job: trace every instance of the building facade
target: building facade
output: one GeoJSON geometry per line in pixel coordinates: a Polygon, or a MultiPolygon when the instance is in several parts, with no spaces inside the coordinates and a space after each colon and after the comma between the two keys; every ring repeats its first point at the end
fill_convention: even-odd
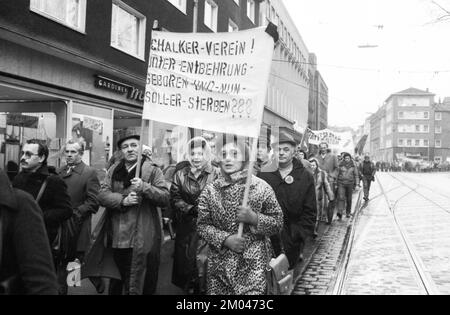
{"type": "Polygon", "coordinates": [[[282,1],[276,0],[265,0],[260,3],[260,17],[261,25],[265,25],[269,21],[277,25],[280,38],[279,43],[275,48],[269,81],[269,87],[267,93],[267,104],[266,111],[264,115],[264,122],[281,128],[290,133],[300,142],[302,136],[291,128],[295,125],[298,129],[303,130],[307,127],[308,117],[308,107],[310,82],[308,57],[310,53],[300,34],[282,1]],[[283,121],[278,117],[284,117],[283,121]]]}
{"type": "Polygon", "coordinates": [[[448,111],[450,108],[448,103],[441,103],[435,104],[434,99],[435,95],[427,90],[425,91],[414,88],[409,89],[390,95],[381,108],[374,114],[370,118],[370,151],[376,161],[382,161],[391,162],[405,158],[439,163],[447,160],[450,145],[449,141],[450,131],[447,127],[450,123],[448,111]]]}
{"type": "Polygon", "coordinates": [[[309,94],[308,115],[308,123],[309,127],[313,130],[322,130],[328,128],[328,88],[321,74],[317,68],[317,58],[315,54],[311,53],[309,55],[309,62],[310,66],[309,70],[310,84],[309,94]]]}
{"type": "MultiPolygon", "coordinates": [[[[303,121],[306,126],[308,95],[308,72],[304,57],[309,54],[288,14],[280,1],[233,0],[110,0],[100,1],[4,0],[1,5],[0,26],[0,121],[0,169],[10,161],[18,163],[20,147],[27,139],[36,138],[49,143],[51,152],[49,163],[58,167],[61,147],[67,138],[83,138],[86,144],[84,158],[87,163],[103,171],[114,150],[117,139],[126,134],[140,132],[141,119],[152,27],[156,19],[163,30],[173,32],[225,32],[249,29],[273,21],[280,26],[280,43],[277,47],[274,60],[284,60],[273,65],[263,121],[265,125],[281,126],[292,132],[294,121],[303,121]],[[287,84],[288,80],[297,84],[287,84]],[[307,90],[298,86],[305,85],[307,90]]],[[[176,142],[185,141],[192,135],[192,130],[154,122],[152,135],[156,158],[161,157],[163,165],[178,159],[173,148],[176,142]]]]}

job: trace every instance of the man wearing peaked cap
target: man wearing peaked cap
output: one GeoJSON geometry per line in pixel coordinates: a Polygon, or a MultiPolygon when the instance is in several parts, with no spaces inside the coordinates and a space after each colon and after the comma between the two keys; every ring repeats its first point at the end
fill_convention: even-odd
{"type": "Polygon", "coordinates": [[[118,268],[121,280],[111,280],[109,291],[110,295],[120,295],[151,294],[155,293],[158,277],[158,268],[160,260],[161,232],[160,222],[161,218],[156,207],[165,207],[169,200],[169,192],[161,170],[146,159],[142,159],[140,174],[136,173],[140,144],[140,136],[132,135],[120,139],[117,144],[122,152],[122,156],[108,171],[97,197],[101,206],[105,207],[108,214],[108,221],[104,223],[106,227],[93,246],[92,255],[87,255],[84,271],[85,277],[101,274],[105,274],[106,270],[97,270],[102,264],[95,261],[94,249],[101,250],[103,243],[101,237],[110,236],[113,259],[118,268]]]}
{"type": "Polygon", "coordinates": [[[285,133],[281,133],[279,137],[279,142],[278,140],[277,144],[281,144],[286,143],[290,144],[295,147],[296,147],[297,143],[294,138],[290,135],[285,133]]]}
{"type": "Polygon", "coordinates": [[[296,142],[290,135],[280,134],[279,141],[277,142],[274,154],[276,154],[278,159],[278,169],[272,172],[263,172],[259,174],[259,177],[267,182],[274,190],[278,201],[283,211],[284,219],[284,225],[281,234],[272,236],[271,240],[277,255],[281,253],[283,249],[289,261],[291,269],[295,266],[301,255],[306,239],[313,234],[317,209],[316,204],[314,177],[306,169],[300,161],[294,158],[296,146],[296,142]]]}
{"type": "Polygon", "coordinates": [[[117,146],[120,150],[121,148],[122,143],[130,139],[135,139],[139,141],[140,140],[140,136],[138,135],[130,135],[125,137],[124,137],[119,140],[118,139],[117,146]]]}

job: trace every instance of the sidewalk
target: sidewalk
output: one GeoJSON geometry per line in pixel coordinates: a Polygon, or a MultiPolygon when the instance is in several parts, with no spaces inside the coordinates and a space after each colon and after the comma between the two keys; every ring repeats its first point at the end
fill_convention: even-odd
{"type": "MultiPolygon", "coordinates": [[[[338,221],[336,216],[331,226],[328,226],[322,223],[319,230],[319,235],[317,239],[308,241],[304,252],[304,260],[295,269],[294,277],[295,281],[292,295],[320,295],[329,294],[332,289],[336,278],[336,274],[342,257],[342,252],[348,239],[349,228],[353,223],[355,217],[347,218],[343,217],[341,221],[338,221]]],[[[353,194],[352,214],[355,214],[355,210],[361,206],[362,193],[362,188],[353,194]]]]}

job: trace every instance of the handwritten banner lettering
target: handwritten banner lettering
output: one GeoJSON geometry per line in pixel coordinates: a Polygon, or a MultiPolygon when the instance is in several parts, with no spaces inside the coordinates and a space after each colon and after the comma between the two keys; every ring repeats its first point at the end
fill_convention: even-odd
{"type": "Polygon", "coordinates": [[[152,37],[145,96],[143,118],[183,126],[258,138],[261,124],[274,43],[271,36],[265,32],[264,27],[244,31],[228,33],[189,33],[153,32],[152,37]]]}
{"type": "Polygon", "coordinates": [[[323,142],[327,143],[331,149],[335,149],[335,151],[353,153],[355,147],[352,135],[350,132],[335,132],[328,129],[316,131],[310,131],[309,136],[309,143],[314,145],[318,145],[323,142]]]}

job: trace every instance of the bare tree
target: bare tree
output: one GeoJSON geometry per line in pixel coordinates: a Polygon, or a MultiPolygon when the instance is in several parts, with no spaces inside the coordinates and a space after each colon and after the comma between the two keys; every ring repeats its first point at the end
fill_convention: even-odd
{"type": "Polygon", "coordinates": [[[435,5],[439,10],[441,15],[432,21],[425,24],[433,24],[443,22],[449,20],[450,20],[450,10],[446,8],[434,0],[430,2],[435,5]]]}

